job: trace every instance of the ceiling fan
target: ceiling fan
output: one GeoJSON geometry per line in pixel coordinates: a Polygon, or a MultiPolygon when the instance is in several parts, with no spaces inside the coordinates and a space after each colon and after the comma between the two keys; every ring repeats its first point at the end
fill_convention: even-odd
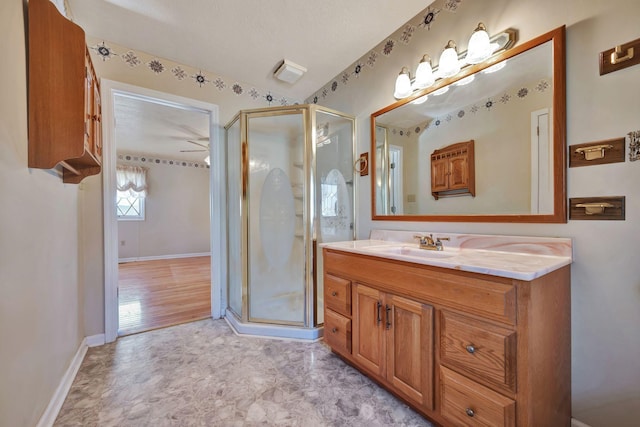
{"type": "MultiPolygon", "coordinates": [[[[195,137],[191,139],[187,139],[186,141],[199,147],[201,147],[197,149],[185,150],[179,150],[183,153],[198,152],[209,152],[209,137],[205,136],[189,126],[185,125],[180,125],[179,127],[195,136],[195,137]],[[202,143],[206,141],[206,144],[202,143]]],[[[208,165],[210,165],[210,157],[208,153],[204,161],[208,165]]]]}
{"type": "MultiPolygon", "coordinates": [[[[199,142],[192,140],[187,140],[187,142],[194,144],[202,148],[198,149],[186,150],[180,150],[180,152],[202,152],[209,151],[209,145],[207,144],[203,144],[199,142]]],[[[200,140],[204,140],[208,141],[209,139],[208,137],[204,137],[202,138],[197,139],[200,140]]]]}
{"type": "MultiPolygon", "coordinates": [[[[187,150],[181,150],[179,151],[185,153],[192,152],[209,152],[209,144],[203,144],[199,142],[192,140],[187,140],[187,142],[194,144],[202,148],[197,149],[187,150]]],[[[210,165],[210,156],[208,153],[204,160],[204,162],[208,165],[210,165]]],[[[198,138],[198,140],[208,141],[210,139],[207,137],[201,137],[203,138],[198,138]]]]}

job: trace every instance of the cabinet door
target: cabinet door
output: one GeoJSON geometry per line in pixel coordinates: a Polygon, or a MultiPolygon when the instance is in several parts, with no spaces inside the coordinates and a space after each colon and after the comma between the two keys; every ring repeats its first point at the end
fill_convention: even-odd
{"type": "Polygon", "coordinates": [[[387,333],[386,337],[387,341],[387,371],[386,376],[388,381],[399,391],[420,406],[432,410],[433,406],[433,310],[431,306],[396,296],[386,295],[385,304],[386,317],[387,333]]]}
{"type": "Polygon", "coordinates": [[[352,336],[353,352],[354,359],[360,364],[372,372],[379,375],[383,375],[384,365],[384,354],[383,337],[384,329],[382,321],[383,312],[382,299],[382,295],[379,291],[359,284],[354,285],[354,306],[352,336]]]}
{"type": "Polygon", "coordinates": [[[449,189],[456,189],[467,188],[469,181],[469,174],[468,159],[466,155],[462,155],[450,159],[449,168],[449,189]]]}
{"type": "Polygon", "coordinates": [[[442,159],[432,160],[431,165],[431,184],[432,192],[445,191],[449,189],[448,178],[448,159],[444,158],[440,158],[442,159]]]}

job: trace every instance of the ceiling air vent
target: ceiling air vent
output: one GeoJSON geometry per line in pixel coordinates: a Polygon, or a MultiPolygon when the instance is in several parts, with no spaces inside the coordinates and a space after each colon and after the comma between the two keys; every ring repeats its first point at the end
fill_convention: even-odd
{"type": "Polygon", "coordinates": [[[280,80],[288,83],[293,84],[299,80],[307,70],[307,69],[301,66],[290,61],[285,59],[280,65],[274,73],[275,77],[280,80]]]}

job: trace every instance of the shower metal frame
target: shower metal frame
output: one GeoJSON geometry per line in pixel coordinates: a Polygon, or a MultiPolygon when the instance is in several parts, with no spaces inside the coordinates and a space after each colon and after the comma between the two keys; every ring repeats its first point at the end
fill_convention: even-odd
{"type": "MultiPolygon", "coordinates": [[[[240,151],[241,173],[241,180],[238,184],[238,189],[241,196],[241,228],[242,302],[241,313],[236,313],[232,308],[227,296],[227,309],[243,323],[250,324],[270,325],[310,329],[321,327],[317,320],[318,299],[317,290],[317,278],[322,272],[317,271],[317,260],[318,254],[317,242],[319,222],[316,199],[316,174],[317,112],[324,113],[352,121],[351,139],[352,143],[352,160],[356,160],[356,117],[332,109],[312,104],[302,104],[290,106],[272,107],[256,109],[240,110],[225,126],[225,135],[239,120],[241,145],[240,151]],[[249,281],[249,222],[251,213],[248,208],[249,160],[249,118],[269,117],[302,114],[303,132],[303,213],[302,217],[305,257],[303,322],[276,321],[269,319],[250,318],[249,313],[250,302],[249,281]]],[[[357,210],[356,199],[357,191],[356,170],[351,168],[353,187],[351,199],[353,215],[353,229],[351,235],[352,240],[357,234],[357,210]]],[[[229,250],[230,231],[227,227],[227,250],[229,250]]],[[[228,296],[230,283],[228,277],[225,289],[228,296]]],[[[227,204],[238,200],[231,200],[227,190],[227,204]]],[[[225,136],[226,145],[237,141],[230,142],[225,136]]],[[[227,173],[227,188],[230,186],[227,173]]],[[[227,164],[228,169],[234,165],[227,164]]]]}

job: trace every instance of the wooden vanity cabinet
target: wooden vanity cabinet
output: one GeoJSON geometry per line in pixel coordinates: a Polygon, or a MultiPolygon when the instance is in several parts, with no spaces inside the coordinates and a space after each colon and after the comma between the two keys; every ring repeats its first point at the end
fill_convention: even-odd
{"type": "Polygon", "coordinates": [[[454,144],[434,151],[431,156],[431,189],[433,197],[437,200],[441,197],[469,194],[475,197],[475,171],[474,148],[474,140],[454,144]]]}
{"type": "Polygon", "coordinates": [[[325,340],[334,352],[431,420],[443,426],[570,426],[570,268],[566,266],[531,281],[525,281],[416,264],[325,248],[323,253],[325,286],[325,340]],[[335,291],[337,285],[343,292],[350,289],[349,312],[345,316],[344,294],[335,291]],[[348,330],[348,347],[340,330],[348,330]]]}
{"type": "Polygon", "coordinates": [[[29,83],[29,134],[28,167],[50,169],[60,164],[63,171],[63,183],[79,183],[84,177],[100,173],[102,156],[100,87],[86,45],[84,31],[59,13],[55,5],[48,0],[30,0],[28,4],[29,29],[28,33],[29,53],[28,79],[29,83]]]}

